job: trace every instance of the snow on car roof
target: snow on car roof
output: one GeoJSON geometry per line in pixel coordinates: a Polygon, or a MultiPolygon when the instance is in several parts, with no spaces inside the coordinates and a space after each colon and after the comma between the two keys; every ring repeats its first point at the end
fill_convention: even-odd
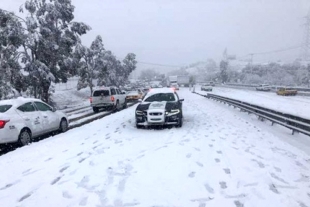
{"type": "Polygon", "coordinates": [[[148,93],[149,94],[164,93],[173,93],[176,91],[172,88],[151,88],[148,93]]]}
{"type": "Polygon", "coordinates": [[[30,98],[19,97],[15,99],[1,100],[0,101],[0,105],[11,105],[15,106],[17,105],[21,105],[28,102],[38,101],[42,102],[41,101],[40,99],[30,98]]]}
{"type": "Polygon", "coordinates": [[[172,88],[151,88],[147,94],[144,98],[144,100],[150,96],[155,94],[162,93],[175,93],[175,90],[172,88]]]}

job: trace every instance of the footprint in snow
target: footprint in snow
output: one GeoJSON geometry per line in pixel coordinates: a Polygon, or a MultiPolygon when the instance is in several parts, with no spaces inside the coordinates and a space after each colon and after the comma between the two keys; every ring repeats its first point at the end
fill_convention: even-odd
{"type": "Polygon", "coordinates": [[[68,166],[66,166],[62,168],[58,171],[61,173],[65,171],[70,167],[68,166]]]}
{"type": "Polygon", "coordinates": [[[222,151],[217,151],[218,154],[222,154],[222,151]]]}
{"type": "Polygon", "coordinates": [[[31,196],[33,192],[29,192],[31,193],[28,193],[20,198],[18,201],[18,202],[22,202],[23,201],[31,196]]]}
{"type": "Polygon", "coordinates": [[[195,177],[195,172],[191,172],[191,173],[187,176],[191,178],[195,177]]]}
{"type": "Polygon", "coordinates": [[[193,148],[197,151],[202,151],[198,148],[193,148]]]}
{"type": "Polygon", "coordinates": [[[218,164],[220,161],[220,159],[216,158],[215,159],[215,160],[218,164]]]}
{"type": "Polygon", "coordinates": [[[49,184],[53,185],[57,183],[61,178],[60,176],[56,178],[49,184]]]}
{"type": "Polygon", "coordinates": [[[54,158],[49,158],[44,161],[46,162],[52,160],[54,158]]]}
{"type": "Polygon", "coordinates": [[[213,147],[213,145],[211,144],[209,144],[209,147],[213,147]]]}
{"type": "Polygon", "coordinates": [[[220,186],[222,189],[226,189],[227,187],[227,186],[226,182],[222,181],[223,182],[219,182],[220,186]]]}
{"type": "Polygon", "coordinates": [[[244,204],[237,200],[238,201],[234,201],[234,203],[236,206],[237,207],[244,207],[244,204]]]}
{"type": "Polygon", "coordinates": [[[212,194],[214,193],[214,189],[207,183],[205,183],[204,186],[207,191],[212,194]]]}
{"type": "Polygon", "coordinates": [[[203,167],[203,164],[199,162],[196,162],[197,165],[201,167],[203,167]]]}
{"type": "Polygon", "coordinates": [[[73,196],[71,194],[70,195],[68,191],[63,191],[62,195],[64,198],[71,199],[73,196]]]}
{"type": "Polygon", "coordinates": [[[80,163],[84,162],[88,157],[87,157],[80,159],[79,162],[80,163]]]}
{"type": "Polygon", "coordinates": [[[231,173],[230,169],[226,168],[223,169],[226,174],[230,174],[231,173]]]}
{"type": "Polygon", "coordinates": [[[265,168],[265,165],[261,162],[254,159],[251,160],[255,162],[259,165],[260,168],[265,168]]]}
{"type": "Polygon", "coordinates": [[[87,205],[88,197],[84,197],[84,199],[83,197],[79,203],[80,206],[86,206],[87,205]]]}
{"type": "Polygon", "coordinates": [[[83,152],[81,152],[76,155],[79,156],[83,154],[83,152]]]}
{"type": "Polygon", "coordinates": [[[279,194],[279,192],[274,184],[270,184],[269,186],[269,190],[270,190],[275,193],[278,194],[279,194]]]}
{"type": "Polygon", "coordinates": [[[186,155],[186,158],[190,158],[191,157],[191,153],[190,153],[186,155]]]}

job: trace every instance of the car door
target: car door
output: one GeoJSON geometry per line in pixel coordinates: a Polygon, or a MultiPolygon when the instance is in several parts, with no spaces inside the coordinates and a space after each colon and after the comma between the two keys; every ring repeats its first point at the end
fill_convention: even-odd
{"type": "Polygon", "coordinates": [[[58,117],[57,113],[53,112],[53,108],[50,106],[42,102],[36,101],[34,103],[37,109],[41,112],[42,116],[42,126],[45,133],[53,131],[58,129],[59,128],[60,120],[59,115],[58,117]]]}
{"type": "Polygon", "coordinates": [[[25,124],[31,131],[33,137],[38,136],[44,133],[43,131],[42,118],[41,112],[37,110],[32,102],[28,102],[18,107],[16,111],[20,115],[23,120],[25,124]]]}
{"type": "Polygon", "coordinates": [[[117,94],[119,101],[120,99],[120,103],[122,106],[125,102],[125,94],[122,94],[121,90],[117,89],[116,90],[117,94]]]}

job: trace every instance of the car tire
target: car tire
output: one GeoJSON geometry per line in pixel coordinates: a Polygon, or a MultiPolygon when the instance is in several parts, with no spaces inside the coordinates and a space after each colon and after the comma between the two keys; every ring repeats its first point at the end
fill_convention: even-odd
{"type": "Polygon", "coordinates": [[[60,124],[59,128],[59,132],[62,133],[66,132],[68,129],[68,125],[69,125],[67,120],[64,118],[62,118],[60,124]]]}
{"type": "Polygon", "coordinates": [[[115,112],[119,110],[119,101],[117,100],[115,107],[114,105],[114,110],[113,111],[115,112]]]}
{"type": "Polygon", "coordinates": [[[123,109],[126,109],[127,107],[127,100],[125,100],[123,107],[123,109]]]}
{"type": "Polygon", "coordinates": [[[99,112],[99,108],[95,107],[93,107],[93,109],[94,113],[98,113],[99,112]]]}
{"type": "Polygon", "coordinates": [[[179,118],[178,125],[177,123],[176,127],[181,128],[183,124],[183,118],[182,113],[179,118]]]}
{"type": "Polygon", "coordinates": [[[142,127],[140,124],[139,126],[136,122],[136,127],[137,129],[141,129],[142,127]]]}
{"type": "Polygon", "coordinates": [[[24,146],[30,144],[32,140],[32,136],[30,130],[28,129],[22,129],[19,135],[18,140],[18,145],[20,146],[24,146]]]}

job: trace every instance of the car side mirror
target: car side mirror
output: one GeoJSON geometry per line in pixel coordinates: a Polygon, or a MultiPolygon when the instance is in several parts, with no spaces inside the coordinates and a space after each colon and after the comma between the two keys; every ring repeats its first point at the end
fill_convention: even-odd
{"type": "Polygon", "coordinates": [[[179,99],[180,102],[183,102],[185,100],[183,99],[179,99]]]}
{"type": "Polygon", "coordinates": [[[124,92],[120,93],[123,94],[127,94],[124,92]]]}
{"type": "Polygon", "coordinates": [[[56,112],[57,110],[54,106],[52,109],[52,112],[56,112]]]}

